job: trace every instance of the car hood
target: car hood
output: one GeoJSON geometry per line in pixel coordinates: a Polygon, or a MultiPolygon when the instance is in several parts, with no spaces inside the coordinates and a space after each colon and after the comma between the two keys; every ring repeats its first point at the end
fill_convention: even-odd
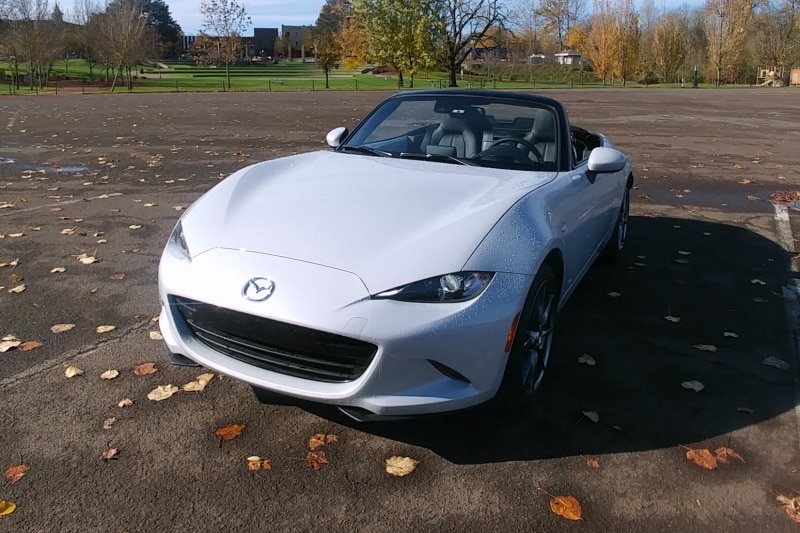
{"type": "Polygon", "coordinates": [[[260,163],[238,171],[206,194],[184,217],[183,226],[193,256],[215,247],[252,251],[304,261],[350,272],[358,275],[372,293],[396,287],[420,279],[460,270],[477,246],[506,211],[524,195],[554,178],[556,174],[494,169],[432,162],[368,156],[325,151],[305,154],[260,163]]]}

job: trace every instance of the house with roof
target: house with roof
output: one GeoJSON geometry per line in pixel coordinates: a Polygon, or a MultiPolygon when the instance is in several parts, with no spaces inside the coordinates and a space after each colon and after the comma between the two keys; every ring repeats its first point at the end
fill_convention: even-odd
{"type": "Polygon", "coordinates": [[[554,54],[557,63],[561,65],[580,65],[582,58],[583,57],[581,53],[575,50],[568,49],[558,53],[554,54]]]}

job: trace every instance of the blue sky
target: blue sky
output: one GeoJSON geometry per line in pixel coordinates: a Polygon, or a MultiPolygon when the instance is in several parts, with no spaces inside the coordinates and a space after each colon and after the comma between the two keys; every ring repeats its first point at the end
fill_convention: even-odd
{"type": "MultiPolygon", "coordinates": [[[[292,25],[313,24],[325,0],[242,0],[254,26],[259,27],[273,27],[280,28],[281,24],[292,25]]],[[[201,29],[203,21],[198,8],[200,0],[165,0],[174,18],[180,25],[186,35],[195,35],[201,29]]],[[[671,9],[685,4],[696,5],[702,4],[704,0],[655,0],[656,7],[671,9]]],[[[635,0],[636,5],[641,5],[642,0],[635,0]]],[[[591,0],[588,0],[587,4],[591,5],[591,0]]]]}

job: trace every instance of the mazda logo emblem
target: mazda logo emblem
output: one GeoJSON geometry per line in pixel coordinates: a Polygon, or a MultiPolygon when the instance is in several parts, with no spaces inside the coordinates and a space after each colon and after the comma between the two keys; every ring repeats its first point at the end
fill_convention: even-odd
{"type": "Polygon", "coordinates": [[[242,289],[242,296],[248,300],[258,302],[268,299],[273,293],[275,289],[275,283],[271,279],[262,277],[256,277],[247,281],[242,289]]]}

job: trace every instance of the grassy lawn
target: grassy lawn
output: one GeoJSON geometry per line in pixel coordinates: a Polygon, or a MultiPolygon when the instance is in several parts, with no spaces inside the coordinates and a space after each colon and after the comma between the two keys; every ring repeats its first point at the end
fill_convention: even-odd
{"type": "MultiPolygon", "coordinates": [[[[153,66],[141,66],[136,69],[131,92],[264,91],[277,92],[325,90],[325,74],[312,63],[288,62],[264,65],[231,65],[231,89],[227,87],[224,67],[198,66],[183,62],[165,62],[168,68],[160,69],[153,66]]],[[[522,90],[556,88],[596,88],[602,86],[600,80],[591,72],[555,65],[531,65],[502,64],[498,65],[476,65],[474,70],[458,77],[459,88],[474,89],[497,89],[522,90]]],[[[409,75],[405,76],[405,85],[399,88],[396,74],[362,74],[360,69],[341,69],[329,72],[329,89],[342,91],[411,89],[409,75]]],[[[56,91],[56,84],[62,89],[80,87],[82,79],[87,88],[90,78],[89,65],[83,60],[61,61],[54,63],[53,72],[58,81],[51,81],[47,88],[34,89],[38,92],[56,91]]],[[[413,89],[447,88],[447,74],[443,72],[427,71],[416,74],[413,89]]],[[[33,91],[26,87],[14,90],[9,81],[10,65],[0,63],[0,75],[5,75],[6,87],[0,86],[0,94],[27,94],[33,91]]],[[[94,83],[91,92],[110,92],[110,84],[105,83],[105,70],[97,63],[93,70],[94,83]]],[[[129,92],[128,86],[118,82],[114,92],[129,92]]],[[[679,87],[679,84],[659,84],[648,87],[679,87]]],[[[628,81],[625,87],[636,88],[645,86],[628,81]]],[[[700,87],[714,87],[710,83],[700,87]]],[[[612,87],[622,87],[619,82],[612,87]]]]}

